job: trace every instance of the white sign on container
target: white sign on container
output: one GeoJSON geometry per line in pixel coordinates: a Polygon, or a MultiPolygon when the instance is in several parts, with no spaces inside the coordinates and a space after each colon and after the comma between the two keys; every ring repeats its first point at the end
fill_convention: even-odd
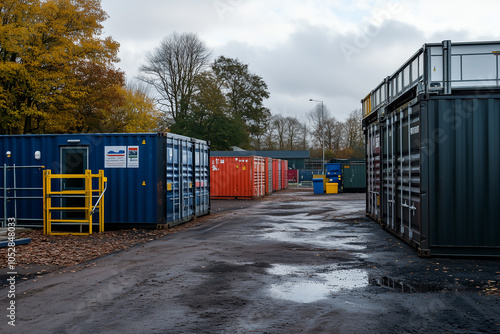
{"type": "Polygon", "coordinates": [[[105,146],[105,168],[127,168],[126,146],[105,146]]]}
{"type": "Polygon", "coordinates": [[[127,153],[127,167],[130,168],[139,168],[139,146],[128,146],[127,153]]]}

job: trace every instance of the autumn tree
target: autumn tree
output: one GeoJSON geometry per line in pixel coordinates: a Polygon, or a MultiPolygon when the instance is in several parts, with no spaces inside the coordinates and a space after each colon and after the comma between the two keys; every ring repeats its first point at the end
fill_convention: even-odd
{"type": "Polygon", "coordinates": [[[120,87],[118,91],[122,99],[122,103],[115,108],[111,109],[103,126],[113,132],[135,133],[148,132],[154,132],[158,131],[158,125],[160,117],[160,112],[157,107],[154,99],[143,89],[138,86],[131,86],[127,87],[120,87]]]}
{"type": "Polygon", "coordinates": [[[51,133],[74,132],[119,132],[116,121],[113,116],[116,110],[122,109],[129,103],[130,93],[125,86],[125,80],[123,72],[114,68],[104,67],[99,64],[92,62],[81,62],[77,67],[75,73],[75,78],[80,94],[72,98],[73,106],[67,107],[61,106],[58,110],[54,111],[52,118],[53,122],[47,124],[45,131],[51,133]],[[104,125],[111,124],[111,127],[104,125]],[[116,130],[112,129],[116,126],[116,130]]]}
{"type": "Polygon", "coordinates": [[[172,123],[182,123],[187,117],[195,89],[195,80],[207,67],[209,63],[211,52],[195,33],[175,33],[164,38],[160,44],[154,51],[147,54],[145,63],[139,67],[140,74],[138,79],[152,86],[158,95],[157,100],[162,109],[170,119],[172,123]]]}
{"type": "Polygon", "coordinates": [[[0,111],[1,119],[0,130],[2,134],[42,132],[49,131],[66,132],[69,125],[71,131],[77,131],[84,113],[91,110],[83,108],[79,103],[100,90],[99,76],[93,76],[94,81],[88,80],[93,75],[86,70],[95,70],[115,76],[117,87],[122,84],[123,74],[114,69],[114,63],[118,61],[117,55],[119,44],[109,37],[102,38],[102,23],[107,19],[107,15],[102,9],[99,0],[4,0],[0,5],[0,17],[2,24],[0,28],[0,111]]]}

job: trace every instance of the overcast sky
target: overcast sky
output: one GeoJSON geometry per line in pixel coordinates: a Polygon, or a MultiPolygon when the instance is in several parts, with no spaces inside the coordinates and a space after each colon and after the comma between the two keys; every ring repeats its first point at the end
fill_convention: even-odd
{"type": "Polygon", "coordinates": [[[360,107],[360,100],[386,77],[390,75],[425,43],[438,42],[447,39],[455,41],[499,40],[500,2],[493,0],[458,1],[436,0],[403,0],[399,1],[365,0],[357,1],[329,0],[135,0],[102,0],[102,7],[110,17],[105,23],[104,36],[111,36],[121,44],[119,67],[126,72],[128,82],[133,81],[147,52],[157,47],[162,39],[175,31],[195,33],[212,49],[214,58],[222,55],[237,59],[249,65],[250,71],[262,77],[268,85],[271,97],[265,103],[272,113],[302,118],[315,106],[309,99],[321,100],[338,120],[345,120],[349,112],[360,107]]]}

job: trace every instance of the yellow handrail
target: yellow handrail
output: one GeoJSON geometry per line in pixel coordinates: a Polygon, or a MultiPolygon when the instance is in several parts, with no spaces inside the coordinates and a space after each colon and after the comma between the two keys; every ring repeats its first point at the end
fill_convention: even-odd
{"type": "Polygon", "coordinates": [[[44,212],[43,217],[44,221],[43,228],[43,233],[53,235],[64,235],[68,234],[81,235],[87,235],[92,234],[93,213],[94,205],[98,208],[98,216],[99,232],[104,231],[104,198],[103,194],[105,190],[105,185],[107,179],[104,175],[104,171],[100,169],[98,174],[92,174],[90,170],[86,170],[84,174],[52,174],[50,170],[44,170],[43,179],[43,208],[44,212]],[[72,190],[52,191],[52,179],[84,179],[85,186],[85,190],[72,190]],[[85,202],[84,207],[74,207],[52,206],[52,195],[59,195],[60,198],[69,197],[75,197],[74,195],[81,195],[76,197],[85,198],[85,202]],[[58,232],[52,232],[52,222],[84,225],[88,224],[88,233],[82,232],[72,232],[68,233],[58,232]],[[58,219],[52,218],[52,212],[57,211],[76,211],[74,210],[84,211],[85,215],[83,219],[58,219]],[[92,189],[92,182],[93,178],[98,178],[98,189],[92,189]],[[98,203],[93,204],[94,193],[97,193],[98,203]]]}

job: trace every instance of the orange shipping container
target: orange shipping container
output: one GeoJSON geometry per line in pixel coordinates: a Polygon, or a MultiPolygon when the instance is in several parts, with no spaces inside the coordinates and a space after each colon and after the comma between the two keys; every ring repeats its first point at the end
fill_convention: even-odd
{"type": "Polygon", "coordinates": [[[248,199],[261,197],[265,195],[265,162],[263,157],[250,156],[248,157],[211,157],[210,188],[210,198],[217,199],[248,199]]]}

